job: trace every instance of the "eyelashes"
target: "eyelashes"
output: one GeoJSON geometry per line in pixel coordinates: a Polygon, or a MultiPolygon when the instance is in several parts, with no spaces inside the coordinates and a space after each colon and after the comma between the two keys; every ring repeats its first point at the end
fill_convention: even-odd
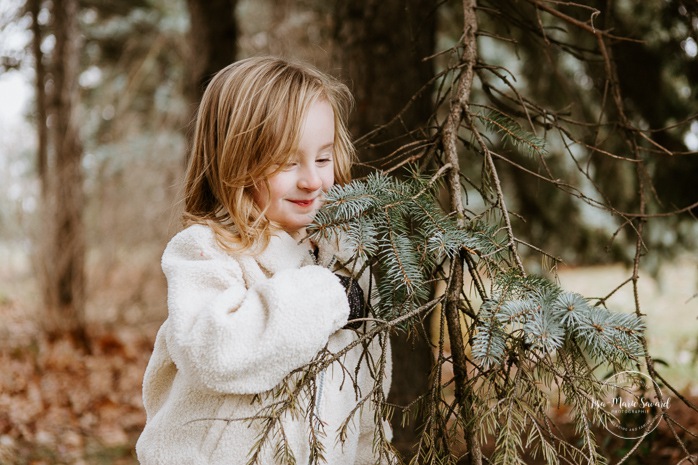
{"type": "MultiPolygon", "coordinates": [[[[321,167],[327,166],[332,163],[334,159],[332,155],[323,155],[315,159],[315,164],[321,167]]],[[[289,171],[300,165],[300,162],[296,161],[291,161],[283,165],[275,165],[280,167],[282,171],[289,171]]]]}
{"type": "Polygon", "coordinates": [[[329,155],[318,158],[315,162],[318,164],[322,166],[324,166],[332,162],[333,161],[333,157],[329,155]]]}

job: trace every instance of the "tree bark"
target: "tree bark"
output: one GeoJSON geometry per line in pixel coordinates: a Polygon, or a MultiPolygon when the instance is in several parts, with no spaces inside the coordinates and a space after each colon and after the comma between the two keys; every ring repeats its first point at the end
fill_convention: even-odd
{"type": "Polygon", "coordinates": [[[45,321],[46,329],[50,335],[70,334],[84,342],[85,328],[85,234],[82,216],[85,201],[83,189],[82,150],[77,119],[77,107],[79,99],[78,84],[80,56],[80,35],[78,27],[79,0],[53,0],[53,11],[55,46],[52,58],[53,91],[52,96],[50,138],[52,163],[47,163],[46,190],[50,195],[46,196],[46,216],[48,237],[44,294],[49,317],[45,321]]]}
{"type": "Polygon", "coordinates": [[[190,101],[196,105],[201,97],[208,82],[216,72],[236,60],[237,52],[237,46],[238,30],[235,13],[237,0],[187,0],[190,19],[189,41],[190,47],[190,59],[188,64],[189,74],[188,92],[190,101]]]}
{"type": "MultiPolygon", "coordinates": [[[[334,60],[340,76],[350,87],[356,100],[356,108],[349,125],[354,138],[370,134],[358,144],[360,161],[374,167],[381,167],[381,159],[414,139],[413,131],[419,131],[426,123],[433,110],[430,91],[417,93],[434,76],[431,62],[423,59],[433,53],[435,41],[435,8],[433,2],[426,0],[358,0],[336,2],[334,39],[336,43],[334,60]]],[[[407,406],[429,390],[429,375],[433,362],[431,347],[428,340],[420,333],[410,340],[404,332],[391,336],[394,363],[392,388],[388,401],[402,407],[407,406]]],[[[393,417],[394,444],[404,458],[410,460],[423,420],[420,412],[403,428],[402,415],[399,409],[393,417]]],[[[369,170],[365,168],[357,170],[355,174],[362,175],[369,170]]]]}
{"type": "Polygon", "coordinates": [[[426,124],[433,110],[430,89],[417,93],[432,78],[434,73],[431,61],[424,59],[434,53],[436,21],[434,1],[426,0],[358,0],[337,2],[335,13],[336,62],[339,66],[339,74],[350,86],[356,100],[356,109],[350,122],[350,129],[355,136],[370,135],[361,146],[361,162],[381,167],[380,159],[412,140],[411,131],[417,131],[426,124]],[[408,108],[402,111],[411,102],[408,108]]]}
{"type": "MultiPolygon", "coordinates": [[[[461,170],[457,148],[458,129],[464,119],[469,122],[468,113],[475,66],[477,62],[477,46],[476,37],[478,26],[476,11],[476,0],[463,0],[463,42],[464,50],[460,61],[465,65],[457,81],[457,90],[451,103],[449,116],[444,127],[442,141],[446,157],[451,166],[448,184],[450,197],[451,211],[456,213],[459,224],[463,224],[464,206],[462,202],[462,187],[460,181],[461,170]]],[[[463,330],[460,319],[459,303],[464,285],[463,262],[465,258],[464,251],[459,258],[453,262],[447,295],[445,313],[453,363],[456,401],[460,409],[459,417],[465,419],[464,437],[468,450],[468,465],[482,465],[483,459],[477,422],[472,418],[474,395],[468,382],[467,361],[463,330]]],[[[512,253],[517,253],[512,242],[512,253]]],[[[500,199],[503,211],[505,206],[500,199]]]]}

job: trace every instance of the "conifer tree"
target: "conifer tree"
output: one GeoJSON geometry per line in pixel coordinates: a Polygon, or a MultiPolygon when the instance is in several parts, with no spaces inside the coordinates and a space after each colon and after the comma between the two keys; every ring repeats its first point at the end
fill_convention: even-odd
{"type": "MultiPolygon", "coordinates": [[[[645,373],[675,392],[657,372],[645,338],[646,323],[637,294],[640,262],[645,250],[645,223],[652,218],[649,194],[658,195],[649,183],[647,155],[654,149],[664,150],[627,107],[615,65],[612,46],[623,39],[597,26],[596,16],[613,12],[580,5],[555,6],[534,0],[511,3],[462,1],[462,37],[453,48],[431,57],[440,63],[441,73],[424,88],[435,88],[435,110],[429,120],[428,131],[390,156],[395,160],[411,160],[412,180],[400,181],[390,174],[390,168],[331,190],[310,231],[313,236],[342,236],[353,253],[357,270],[369,267],[375,279],[370,317],[378,326],[362,338],[385,337],[392,331],[416,331],[430,312],[441,313],[436,343],[437,358],[429,391],[403,415],[403,422],[417,409],[428,413],[411,463],[526,463],[527,457],[541,457],[548,463],[609,463],[597,436],[602,426],[618,421],[608,411],[593,408],[590,400],[602,398],[607,388],[604,375],[628,371],[645,373]],[[512,199],[507,182],[513,176],[534,176],[574,202],[584,203],[619,218],[624,233],[635,238],[632,274],[625,284],[633,287],[636,298],[634,314],[605,307],[609,296],[593,299],[563,289],[553,280],[530,272],[520,248],[554,262],[557,258],[520,238],[517,212],[507,205],[512,199]],[[598,73],[600,62],[603,87],[609,96],[586,123],[522,95],[507,69],[490,64],[479,53],[479,39],[491,32],[478,30],[480,24],[490,25],[497,19],[497,31],[507,30],[507,36],[494,36],[495,40],[523,41],[525,33],[545,41],[549,54],[570,54],[598,73]],[[630,165],[637,201],[623,206],[634,213],[623,212],[579,161],[602,153],[607,163],[618,163],[618,172],[626,173],[630,165]],[[573,438],[561,437],[549,412],[560,402],[568,406],[577,435],[573,438]],[[587,34],[595,45],[589,49],[577,48],[555,34],[556,28],[574,35],[587,34]],[[556,166],[564,156],[578,168],[580,177],[560,177],[556,166]],[[597,136],[608,125],[617,127],[622,137],[609,137],[607,146],[597,136]],[[532,14],[539,15],[537,28],[521,21],[532,14]],[[589,181],[596,190],[592,195],[579,179],[589,181]],[[597,124],[595,136],[580,128],[597,124]],[[482,450],[485,441],[491,442],[487,455],[482,450]],[[519,164],[519,156],[528,159],[529,165],[519,164]],[[452,368],[452,378],[443,374],[452,368]]],[[[384,416],[403,414],[380,400],[386,398],[378,387],[370,396],[384,416]]],[[[667,420],[687,461],[695,462],[676,426],[667,420]]],[[[647,435],[631,443],[619,463],[629,460],[647,435]]],[[[676,215],[695,207],[690,205],[661,216],[676,215]]],[[[652,394],[661,401],[664,395],[656,383],[652,394]]]]}

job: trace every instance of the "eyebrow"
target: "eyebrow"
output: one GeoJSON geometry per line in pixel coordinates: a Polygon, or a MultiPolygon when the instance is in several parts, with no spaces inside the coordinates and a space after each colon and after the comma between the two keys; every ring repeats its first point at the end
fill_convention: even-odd
{"type": "Polygon", "coordinates": [[[324,145],[319,148],[319,152],[324,150],[328,148],[333,148],[334,146],[334,141],[330,143],[328,143],[324,145]]]}

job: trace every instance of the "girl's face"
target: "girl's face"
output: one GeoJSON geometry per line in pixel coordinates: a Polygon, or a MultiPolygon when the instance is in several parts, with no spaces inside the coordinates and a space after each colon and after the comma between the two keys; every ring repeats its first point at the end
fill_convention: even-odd
{"type": "Polygon", "coordinates": [[[334,155],[333,151],[335,131],[333,109],[326,100],[318,100],[309,107],[301,128],[301,135],[297,152],[279,172],[270,176],[268,180],[269,188],[261,185],[253,191],[254,200],[261,209],[266,209],[265,215],[269,220],[281,225],[283,229],[299,240],[304,236],[306,226],[311,223],[323,200],[323,195],[334,183],[334,155]]]}

